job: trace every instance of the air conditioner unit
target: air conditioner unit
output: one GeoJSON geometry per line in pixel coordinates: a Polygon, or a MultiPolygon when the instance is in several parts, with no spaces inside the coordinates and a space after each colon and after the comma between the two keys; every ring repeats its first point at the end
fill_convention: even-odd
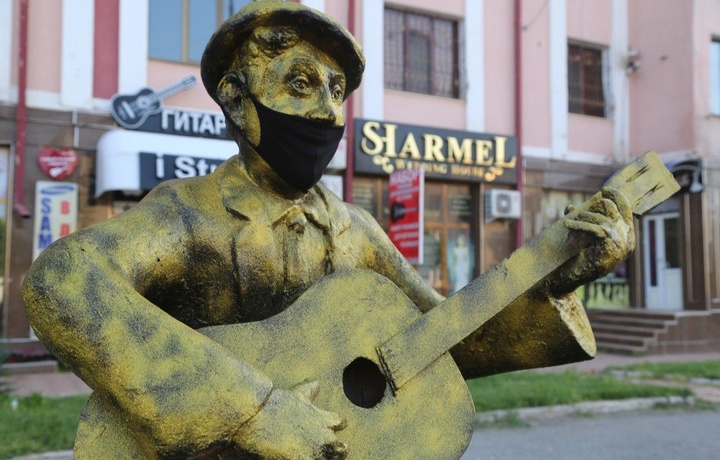
{"type": "Polygon", "coordinates": [[[521,195],[519,191],[515,190],[510,190],[490,189],[485,195],[485,220],[488,221],[498,219],[519,219],[521,216],[521,195]]]}

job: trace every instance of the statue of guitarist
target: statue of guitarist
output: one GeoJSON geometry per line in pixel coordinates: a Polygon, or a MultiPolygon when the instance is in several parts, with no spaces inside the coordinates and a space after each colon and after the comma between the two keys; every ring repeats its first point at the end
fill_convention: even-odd
{"type": "MultiPolygon", "coordinates": [[[[137,429],[139,441],[147,458],[210,458],[229,446],[248,455],[242,458],[343,459],[356,448],[337,439],[344,426],[343,416],[313,405],[314,383],[287,388],[276,385],[264,370],[254,367],[196,330],[207,326],[262,321],[287,309],[306,291],[327,275],[361,268],[382,275],[398,287],[423,313],[431,310],[444,299],[430,288],[396,250],[374,218],[359,208],[345,203],[317,182],[339,144],[344,128],[343,102],[360,84],[365,61],[358,43],[341,24],[296,2],[255,1],[227,20],[211,39],[202,58],[201,71],[204,86],[226,115],[228,131],[240,150],[208,176],[165,182],[153,190],[138,205],[114,218],[57,241],[39,257],[26,275],[22,293],[33,328],[49,349],[105,399],[116,405],[129,425],[137,429]]],[[[450,351],[464,378],[590,359],[595,353],[594,338],[574,289],[609,272],[634,249],[634,232],[629,202],[620,194],[607,190],[593,199],[588,209],[563,223],[586,249],[545,278],[450,351]]],[[[256,344],[249,340],[243,347],[251,350],[256,344]]]]}

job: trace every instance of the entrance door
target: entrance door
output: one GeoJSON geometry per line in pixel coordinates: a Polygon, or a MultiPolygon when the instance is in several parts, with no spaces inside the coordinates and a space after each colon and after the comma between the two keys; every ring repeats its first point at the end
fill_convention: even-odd
{"type": "Polygon", "coordinates": [[[644,268],[646,308],[656,310],[683,310],[682,275],[680,264],[679,231],[679,214],[674,212],[646,216],[643,221],[644,237],[644,268]]]}

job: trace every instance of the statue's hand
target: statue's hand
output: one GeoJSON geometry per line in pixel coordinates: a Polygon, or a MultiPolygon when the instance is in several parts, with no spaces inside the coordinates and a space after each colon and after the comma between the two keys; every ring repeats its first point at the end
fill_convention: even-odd
{"type": "MultiPolygon", "coordinates": [[[[630,203],[621,193],[604,187],[599,194],[592,197],[587,206],[573,217],[566,217],[564,223],[571,233],[572,243],[582,248],[579,254],[564,264],[548,277],[547,286],[551,295],[558,297],[569,293],[583,285],[607,274],[629,256],[635,245],[633,219],[630,203]]],[[[566,214],[572,213],[572,207],[568,207],[566,214]]]]}
{"type": "Polygon", "coordinates": [[[335,432],[345,428],[345,421],[337,414],[321,410],[312,404],[312,400],[317,393],[318,387],[317,382],[311,382],[290,390],[274,389],[260,412],[242,426],[233,437],[234,443],[243,453],[253,454],[262,458],[304,460],[341,460],[347,457],[347,446],[336,439],[335,432]]]}

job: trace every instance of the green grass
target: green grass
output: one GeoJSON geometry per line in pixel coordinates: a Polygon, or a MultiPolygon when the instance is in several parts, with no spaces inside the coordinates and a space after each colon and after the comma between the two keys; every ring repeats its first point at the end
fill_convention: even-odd
{"type": "Polygon", "coordinates": [[[0,459],[6,459],[16,456],[49,451],[72,449],[76,429],[80,414],[89,396],[77,396],[61,398],[46,398],[36,395],[24,398],[14,398],[6,394],[0,394],[0,459]],[[11,404],[13,399],[17,399],[17,408],[13,409],[11,404]]]}
{"type": "Polygon", "coordinates": [[[707,360],[709,361],[686,362],[656,363],[642,363],[630,365],[608,367],[607,371],[619,371],[638,372],[644,377],[659,379],[664,379],[687,380],[695,378],[703,378],[716,380],[720,380],[720,360],[707,360]]]}
{"type": "Polygon", "coordinates": [[[632,383],[620,380],[611,375],[582,373],[575,371],[567,371],[561,374],[529,372],[518,372],[467,381],[474,400],[477,411],[484,411],[569,404],[587,401],[626,399],[632,398],[668,396],[672,395],[687,396],[692,394],[687,388],[674,388],[632,383]]]}

